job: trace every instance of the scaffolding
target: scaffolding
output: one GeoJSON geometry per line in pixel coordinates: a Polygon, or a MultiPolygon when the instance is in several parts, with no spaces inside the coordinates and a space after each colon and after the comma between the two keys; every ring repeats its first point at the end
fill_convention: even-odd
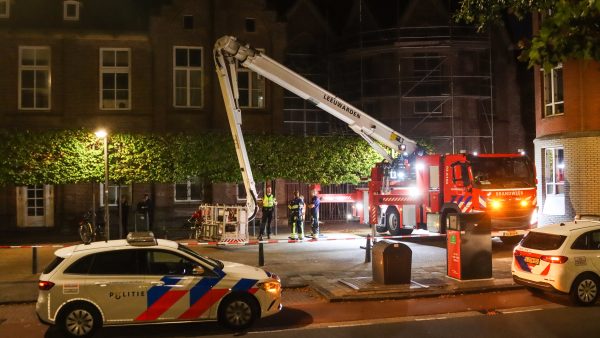
{"type": "Polygon", "coordinates": [[[428,141],[433,144],[437,152],[457,152],[461,150],[487,152],[494,152],[494,134],[493,85],[490,34],[478,34],[473,27],[448,25],[447,26],[405,27],[361,32],[358,37],[345,39],[343,51],[333,62],[333,91],[386,124],[411,138],[428,141]]]}

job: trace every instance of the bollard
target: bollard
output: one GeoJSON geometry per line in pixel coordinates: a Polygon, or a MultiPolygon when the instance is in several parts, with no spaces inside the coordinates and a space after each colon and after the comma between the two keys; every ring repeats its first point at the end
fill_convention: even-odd
{"type": "Polygon", "coordinates": [[[37,274],[38,269],[37,264],[38,266],[37,251],[37,247],[32,247],[32,274],[37,274]]]}
{"type": "Polygon", "coordinates": [[[264,254],[263,243],[259,243],[259,254],[258,265],[262,267],[263,265],[264,267],[264,254]]]}
{"type": "Polygon", "coordinates": [[[369,235],[367,235],[367,239],[365,257],[365,263],[370,263],[371,261],[371,236],[369,235]]]}

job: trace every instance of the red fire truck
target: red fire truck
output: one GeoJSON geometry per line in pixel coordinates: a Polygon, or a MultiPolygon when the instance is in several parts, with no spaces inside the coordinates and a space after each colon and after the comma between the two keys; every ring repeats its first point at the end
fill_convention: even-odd
{"type": "Polygon", "coordinates": [[[322,194],[321,198],[323,203],[345,202],[354,204],[354,216],[358,217],[361,223],[375,225],[377,232],[389,232],[393,235],[404,235],[412,233],[413,229],[421,228],[444,233],[447,215],[453,213],[488,212],[492,220],[492,236],[497,236],[507,243],[516,243],[528,229],[537,226],[537,210],[536,187],[534,165],[528,157],[520,154],[467,154],[427,155],[416,157],[412,162],[400,168],[393,168],[385,163],[381,163],[372,168],[370,179],[366,188],[359,188],[352,194],[322,194]]]}
{"type": "Polygon", "coordinates": [[[431,231],[445,232],[447,214],[482,211],[490,213],[492,220],[492,234],[507,242],[517,242],[526,231],[537,224],[537,207],[534,166],[524,154],[493,154],[469,155],[465,154],[425,155],[414,141],[397,132],[348,103],[270,58],[260,51],[239,42],[234,37],[224,36],[217,41],[214,51],[216,67],[240,166],[248,197],[248,215],[253,215],[252,210],[256,210],[256,191],[241,131],[241,110],[238,103],[237,78],[237,66],[245,67],[274,82],[317,106],[344,122],[355,132],[369,143],[385,160],[372,168],[370,180],[365,188],[359,188],[352,194],[321,194],[321,203],[354,203],[354,211],[362,223],[368,223],[379,232],[389,232],[393,235],[409,234],[416,228],[426,228],[431,231]]]}

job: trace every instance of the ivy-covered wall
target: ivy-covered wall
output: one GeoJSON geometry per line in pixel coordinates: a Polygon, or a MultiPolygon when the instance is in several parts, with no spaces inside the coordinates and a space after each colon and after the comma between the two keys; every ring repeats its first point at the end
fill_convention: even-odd
{"type": "MultiPolygon", "coordinates": [[[[182,181],[189,177],[198,177],[210,182],[240,182],[241,178],[231,134],[200,134],[196,135],[174,134],[165,135],[116,133],[109,136],[109,169],[111,182],[130,183],[164,183],[182,181]]],[[[317,182],[322,184],[339,183],[357,183],[361,178],[369,175],[371,167],[382,158],[363,140],[357,137],[302,137],[267,135],[248,135],[245,140],[254,176],[257,181],[279,178],[305,182],[317,182]]],[[[92,182],[103,182],[104,176],[103,142],[89,130],[66,130],[41,132],[0,130],[0,185],[57,184],[92,182]]]]}

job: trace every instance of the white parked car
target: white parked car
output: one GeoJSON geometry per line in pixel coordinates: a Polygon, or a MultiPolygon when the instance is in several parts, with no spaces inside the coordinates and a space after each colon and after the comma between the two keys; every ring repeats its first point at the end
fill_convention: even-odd
{"type": "Polygon", "coordinates": [[[36,312],[42,322],[58,326],[68,335],[74,337],[89,337],[103,325],[116,325],[215,320],[233,329],[242,329],[251,325],[256,319],[277,313],[281,308],[281,285],[278,276],[257,268],[230,262],[223,262],[200,255],[187,247],[178,243],[154,238],[151,234],[129,234],[128,240],[114,240],[86,245],[81,244],[60,249],[55,252],[55,258],[44,270],[39,279],[39,294],[36,306],[36,312]]]}
{"type": "Polygon", "coordinates": [[[581,305],[592,305],[597,301],[600,284],[600,221],[580,220],[572,222],[563,223],[532,229],[515,248],[513,252],[512,273],[515,282],[525,286],[532,290],[539,290],[556,291],[569,294],[575,303],[581,305]]]}

